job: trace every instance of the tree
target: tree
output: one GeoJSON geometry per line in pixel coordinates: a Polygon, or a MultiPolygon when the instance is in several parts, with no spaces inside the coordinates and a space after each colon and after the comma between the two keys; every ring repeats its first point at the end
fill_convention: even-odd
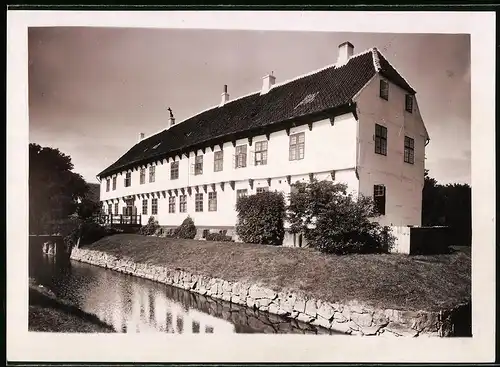
{"type": "Polygon", "coordinates": [[[373,220],[377,215],[372,198],[360,195],[356,198],[348,192],[345,184],[314,180],[309,183],[298,182],[293,185],[288,212],[288,216],[292,233],[303,233],[309,244],[323,252],[341,254],[356,252],[366,253],[371,252],[385,252],[391,244],[392,238],[387,229],[381,226],[373,220]]]}
{"type": "Polygon", "coordinates": [[[76,212],[80,202],[84,199],[88,190],[88,186],[82,176],[72,171],[74,167],[69,156],[56,149],[41,146],[37,144],[29,143],[29,227],[30,233],[40,233],[50,230],[50,225],[55,221],[63,219],[76,212]]]}
{"type": "Polygon", "coordinates": [[[441,185],[434,178],[430,177],[426,169],[424,186],[422,194],[422,225],[427,226],[448,226],[454,235],[453,242],[457,245],[470,245],[471,241],[472,227],[471,187],[466,184],[453,184],[441,185]]]}

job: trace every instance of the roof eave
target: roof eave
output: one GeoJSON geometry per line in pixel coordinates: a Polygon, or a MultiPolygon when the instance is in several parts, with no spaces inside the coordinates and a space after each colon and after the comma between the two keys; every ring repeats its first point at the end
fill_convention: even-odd
{"type": "Polygon", "coordinates": [[[154,161],[162,160],[168,157],[179,156],[192,151],[217,145],[226,142],[247,138],[251,136],[262,135],[284,130],[288,127],[294,127],[304,125],[313,122],[351,112],[357,120],[356,103],[351,100],[342,105],[303,115],[294,117],[289,119],[271,123],[267,125],[246,130],[231,133],[219,136],[194,144],[164,153],[133,161],[121,166],[109,169],[112,165],[99,173],[98,177],[102,178],[123,171],[133,168],[135,166],[154,161]]]}

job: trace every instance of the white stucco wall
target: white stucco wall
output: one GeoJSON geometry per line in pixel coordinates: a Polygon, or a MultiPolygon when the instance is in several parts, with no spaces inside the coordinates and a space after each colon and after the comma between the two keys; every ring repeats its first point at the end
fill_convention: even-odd
{"type": "MultiPolygon", "coordinates": [[[[285,130],[272,133],[268,142],[268,152],[267,165],[254,166],[254,155],[255,143],[266,139],[265,135],[252,137],[252,146],[248,145],[248,139],[237,140],[236,145],[247,144],[247,168],[234,168],[235,148],[231,142],[224,143],[223,171],[214,172],[214,153],[208,146],[204,153],[200,150],[197,154],[203,154],[203,175],[195,175],[193,168],[195,153],[191,151],[189,159],[183,156],[179,164],[179,179],[170,180],[170,164],[164,160],[156,167],[155,182],[149,183],[148,165],[146,171],[146,184],[139,185],[140,170],[131,171],[132,183],[130,187],[124,187],[125,172],[118,174],[116,190],[106,191],[106,178],[101,179],[101,201],[114,200],[131,195],[152,193],[178,189],[175,213],[168,213],[168,194],[161,193],[158,200],[158,213],[156,217],[161,225],[177,226],[189,215],[193,218],[197,226],[217,227],[234,226],[236,222],[236,193],[238,189],[247,189],[249,194],[255,194],[258,187],[267,187],[269,177],[271,181],[270,190],[281,190],[287,195],[291,191],[286,176],[291,176],[291,183],[301,180],[309,180],[309,174],[313,173],[316,179],[331,179],[330,172],[334,169],[336,181],[347,183],[351,191],[357,191],[359,186],[354,171],[356,160],[356,136],[357,122],[352,114],[346,114],[335,118],[334,125],[328,119],[315,122],[311,131],[307,125],[290,128],[290,135],[301,132],[305,134],[304,160],[289,161],[289,137],[285,130]],[[187,199],[187,213],[179,213],[179,202],[180,188],[197,187],[200,193],[204,193],[204,203],[203,212],[195,212],[195,188],[187,199]],[[214,182],[217,193],[217,212],[208,212],[208,192],[212,191],[214,182]],[[231,188],[229,181],[235,181],[235,188],[231,188]],[[250,186],[249,179],[253,179],[253,190],[250,186]],[[219,185],[224,182],[224,191],[219,185]],[[203,185],[207,185],[206,193],[203,185]]],[[[151,195],[148,199],[148,214],[142,217],[142,222],[146,223],[151,214],[151,195]]],[[[136,198],[135,203],[138,215],[142,213],[142,198],[136,198]]],[[[125,204],[120,199],[119,214],[125,204]]],[[[213,151],[219,151],[220,147],[216,146],[213,151]]]]}
{"type": "Polygon", "coordinates": [[[422,191],[424,180],[425,145],[427,137],[427,133],[421,117],[415,96],[413,104],[413,114],[405,111],[405,99],[406,91],[389,81],[389,97],[387,101],[379,97],[380,76],[377,75],[361,92],[357,98],[359,122],[359,167],[360,193],[369,196],[373,196],[373,185],[382,184],[386,186],[386,215],[378,218],[379,223],[386,225],[421,225],[421,211],[422,191]],[[375,123],[387,127],[387,156],[375,153],[375,123]],[[414,164],[404,163],[404,139],[405,135],[414,139],[414,164]]]}

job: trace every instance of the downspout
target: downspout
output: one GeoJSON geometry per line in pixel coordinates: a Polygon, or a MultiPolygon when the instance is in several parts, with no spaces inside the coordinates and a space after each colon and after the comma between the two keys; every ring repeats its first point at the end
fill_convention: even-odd
{"type": "Polygon", "coordinates": [[[359,134],[359,117],[357,113],[357,104],[354,102],[350,102],[349,105],[354,110],[353,115],[355,117],[356,121],[356,147],[355,168],[355,175],[359,182],[359,174],[358,170],[359,164],[359,158],[360,154],[359,149],[360,151],[359,134]]]}

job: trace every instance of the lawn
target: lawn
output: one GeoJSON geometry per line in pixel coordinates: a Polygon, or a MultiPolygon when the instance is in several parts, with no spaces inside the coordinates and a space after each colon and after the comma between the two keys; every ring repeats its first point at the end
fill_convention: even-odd
{"type": "Polygon", "coordinates": [[[469,301],[471,293],[471,255],[459,250],[449,254],[425,256],[412,256],[397,254],[357,254],[340,256],[323,254],[311,249],[278,247],[252,244],[170,239],[130,234],[119,234],[104,238],[86,247],[92,249],[109,253],[119,257],[127,257],[137,262],[161,265],[174,269],[180,269],[197,274],[215,277],[230,281],[245,281],[264,285],[277,291],[292,290],[319,299],[332,302],[343,302],[356,300],[375,307],[411,310],[435,311],[469,301]]]}

